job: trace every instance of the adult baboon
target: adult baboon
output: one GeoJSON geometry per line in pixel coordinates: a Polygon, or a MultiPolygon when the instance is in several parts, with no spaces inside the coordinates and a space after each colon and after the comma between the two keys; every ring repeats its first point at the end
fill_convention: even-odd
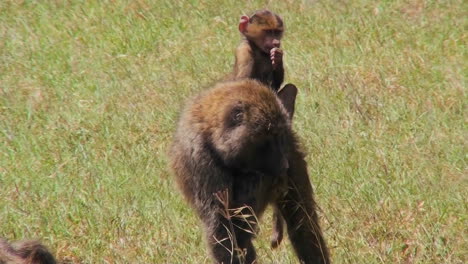
{"type": "Polygon", "coordinates": [[[307,171],[307,166],[294,134],[291,129],[289,114],[293,110],[284,108],[295,104],[288,89],[277,94],[266,86],[255,80],[245,79],[236,81],[221,83],[197,97],[187,106],[181,116],[171,149],[171,165],[175,173],[177,182],[185,197],[194,208],[204,224],[206,236],[215,263],[254,263],[256,255],[252,242],[256,228],[257,218],[261,216],[268,204],[275,206],[285,220],[289,237],[298,257],[302,263],[329,263],[329,255],[319,225],[312,188],[307,171]]]}

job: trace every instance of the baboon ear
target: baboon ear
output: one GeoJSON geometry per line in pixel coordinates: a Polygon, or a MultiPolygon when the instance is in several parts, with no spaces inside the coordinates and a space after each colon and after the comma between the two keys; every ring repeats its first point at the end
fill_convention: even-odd
{"type": "Polygon", "coordinates": [[[291,84],[287,84],[278,92],[278,96],[288,113],[291,120],[292,120],[295,108],[295,102],[296,96],[298,91],[295,85],[291,84]]]}
{"type": "Polygon", "coordinates": [[[244,118],[244,106],[241,104],[239,104],[232,107],[230,111],[228,111],[227,115],[225,118],[225,126],[229,128],[237,126],[242,123],[242,122],[244,118]]]}
{"type": "Polygon", "coordinates": [[[250,18],[248,16],[244,15],[242,16],[241,16],[239,24],[239,30],[241,33],[245,33],[247,30],[247,28],[249,21],[250,18]]]}

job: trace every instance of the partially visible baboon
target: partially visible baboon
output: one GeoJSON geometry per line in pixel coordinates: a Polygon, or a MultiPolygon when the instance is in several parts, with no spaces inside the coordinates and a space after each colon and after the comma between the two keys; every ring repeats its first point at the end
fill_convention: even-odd
{"type": "Polygon", "coordinates": [[[252,242],[256,229],[257,217],[261,216],[268,204],[272,204],[285,220],[289,237],[297,255],[302,263],[330,263],[328,251],[320,228],[311,184],[308,176],[306,163],[290,124],[291,108],[287,109],[295,101],[289,97],[296,93],[280,92],[277,96],[272,90],[255,80],[246,79],[237,81],[221,83],[197,97],[186,107],[181,116],[171,149],[171,165],[175,173],[177,182],[187,200],[194,208],[204,224],[208,244],[215,263],[255,263],[256,255],[252,242]]]}
{"type": "Polygon", "coordinates": [[[267,10],[260,10],[255,12],[252,16],[241,16],[239,24],[239,30],[243,37],[241,42],[236,50],[234,69],[230,79],[236,79],[249,78],[257,80],[270,87],[275,91],[278,91],[284,79],[283,56],[283,52],[281,48],[281,39],[283,35],[284,28],[282,19],[277,15],[267,10]]]}
{"type": "Polygon", "coordinates": [[[0,239],[0,264],[54,264],[56,263],[55,259],[48,249],[38,241],[32,240],[21,241],[16,243],[10,244],[4,239],[0,239]]]}

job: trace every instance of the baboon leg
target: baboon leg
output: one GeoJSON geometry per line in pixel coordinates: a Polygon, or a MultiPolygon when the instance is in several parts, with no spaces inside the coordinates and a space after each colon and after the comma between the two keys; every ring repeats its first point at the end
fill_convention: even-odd
{"type": "Polygon", "coordinates": [[[238,264],[252,264],[256,259],[256,253],[252,242],[253,234],[249,232],[252,228],[246,223],[244,219],[240,219],[232,218],[228,220],[224,216],[220,215],[215,219],[216,223],[211,224],[207,223],[208,228],[207,232],[210,249],[215,260],[215,263],[238,264]],[[209,226],[214,227],[210,230],[209,226]]]}
{"type": "Polygon", "coordinates": [[[235,251],[234,250],[235,238],[233,238],[233,235],[230,230],[230,225],[227,219],[226,219],[221,216],[218,216],[215,223],[205,223],[207,226],[207,238],[211,253],[214,259],[215,264],[227,263],[225,264],[235,263],[239,263],[236,256],[234,255],[235,251]]]}
{"type": "Polygon", "coordinates": [[[273,229],[273,233],[271,239],[271,246],[272,248],[276,248],[281,244],[283,237],[284,230],[283,232],[284,221],[280,210],[276,206],[274,207],[273,218],[274,224],[273,229]]]}
{"type": "Polygon", "coordinates": [[[313,192],[307,171],[306,163],[301,154],[297,151],[292,153],[290,163],[290,167],[288,171],[289,181],[289,189],[284,198],[279,201],[279,208],[285,220],[289,237],[296,253],[302,263],[309,264],[329,264],[330,260],[329,253],[320,228],[316,205],[313,199],[313,192]]]}
{"type": "Polygon", "coordinates": [[[293,84],[288,83],[278,92],[278,95],[288,113],[291,120],[292,120],[294,114],[295,106],[295,101],[298,91],[297,87],[293,84]]]}
{"type": "Polygon", "coordinates": [[[242,263],[249,264],[255,263],[256,258],[256,254],[255,249],[252,242],[253,235],[243,230],[236,229],[236,236],[239,250],[242,250],[241,254],[243,255],[244,262],[240,262],[242,263]]]}

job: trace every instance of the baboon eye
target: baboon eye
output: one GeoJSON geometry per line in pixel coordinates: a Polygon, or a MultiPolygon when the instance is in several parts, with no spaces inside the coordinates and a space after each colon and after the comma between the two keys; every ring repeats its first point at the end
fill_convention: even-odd
{"type": "Polygon", "coordinates": [[[265,33],[269,35],[276,36],[281,36],[282,32],[281,30],[264,30],[265,33]]]}

